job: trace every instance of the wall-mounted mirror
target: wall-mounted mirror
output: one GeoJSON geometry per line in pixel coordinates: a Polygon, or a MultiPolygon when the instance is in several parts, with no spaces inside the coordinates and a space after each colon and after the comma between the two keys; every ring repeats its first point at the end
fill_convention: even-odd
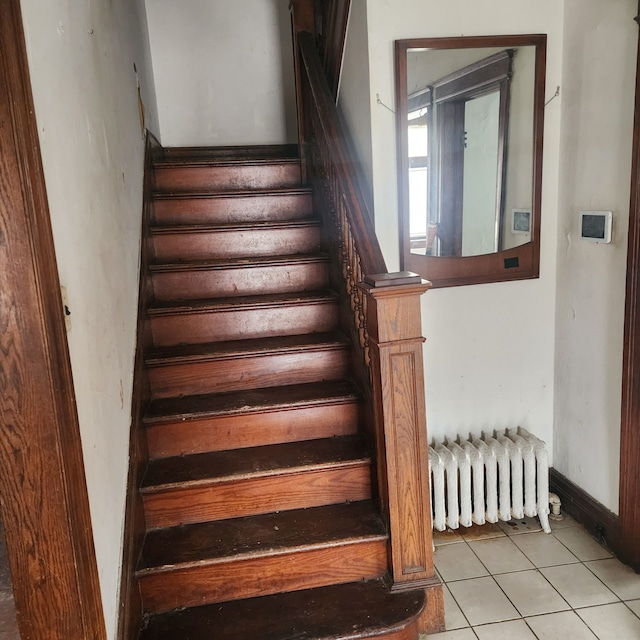
{"type": "Polygon", "coordinates": [[[503,36],[413,39],[396,41],[396,87],[399,203],[401,215],[401,252],[403,269],[416,272],[440,287],[538,277],[539,272],[541,191],[546,39],[544,35],[503,36]]]}

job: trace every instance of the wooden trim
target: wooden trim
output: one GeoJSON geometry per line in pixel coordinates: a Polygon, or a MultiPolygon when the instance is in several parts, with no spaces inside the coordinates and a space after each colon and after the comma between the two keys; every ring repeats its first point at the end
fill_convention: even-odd
{"type": "Polygon", "coordinates": [[[322,41],[323,61],[329,87],[334,98],[337,98],[346,40],[348,22],[351,4],[351,0],[330,0],[324,3],[322,41]]]}
{"type": "Polygon", "coordinates": [[[84,466],[55,254],[31,90],[19,0],[6,0],[0,3],[0,192],[0,362],[2,433],[0,444],[0,495],[20,633],[23,638],[46,638],[50,640],[93,640],[106,638],[84,470],[84,466]]]}
{"type": "Polygon", "coordinates": [[[405,119],[408,107],[407,84],[407,53],[408,49],[423,48],[451,49],[460,47],[462,38],[434,38],[399,40],[395,42],[396,102],[396,125],[399,209],[400,213],[400,236],[401,268],[418,273],[432,282],[434,287],[455,286],[535,278],[539,276],[541,212],[544,103],[544,93],[546,73],[546,34],[525,35],[468,37],[463,38],[465,48],[497,47],[515,48],[526,45],[536,47],[534,102],[534,121],[533,144],[534,163],[532,181],[532,218],[531,241],[518,247],[486,255],[462,257],[436,257],[411,253],[409,220],[408,148],[407,129],[405,119]]]}
{"type": "MultiPolygon", "coordinates": [[[[636,72],[636,82],[629,221],[623,357],[619,497],[620,526],[622,543],[619,557],[634,567],[640,569],[640,368],[640,72],[636,72]]],[[[637,58],[640,66],[640,40],[638,44],[637,58]]]]}
{"type": "Polygon", "coordinates": [[[151,335],[147,312],[148,307],[153,298],[150,278],[147,273],[151,255],[151,226],[153,221],[154,161],[162,156],[163,149],[153,134],[147,131],[145,154],[139,284],[137,326],[137,334],[132,397],[132,412],[129,451],[129,462],[120,589],[118,640],[136,640],[142,623],[142,604],[135,572],[146,529],[143,503],[139,491],[143,473],[149,458],[148,454],[146,432],[143,418],[150,399],[150,386],[144,355],[151,346],[151,335]]]}
{"type": "Polygon", "coordinates": [[[584,525],[587,530],[605,544],[617,555],[621,557],[622,542],[619,518],[582,489],[556,470],[551,467],[549,481],[550,491],[557,494],[560,498],[562,511],[567,513],[579,522],[584,525]]]}

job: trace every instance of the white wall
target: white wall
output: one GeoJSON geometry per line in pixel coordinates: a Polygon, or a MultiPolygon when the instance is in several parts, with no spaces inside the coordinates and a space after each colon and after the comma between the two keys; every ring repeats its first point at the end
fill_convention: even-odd
{"type": "Polygon", "coordinates": [[[204,146],[296,143],[297,139],[290,17],[286,0],[146,0],[160,121],[161,141],[164,146],[204,146]]]}
{"type": "MultiPolygon", "coordinates": [[[[428,292],[423,299],[423,329],[427,339],[425,350],[426,391],[429,435],[435,439],[488,429],[522,425],[552,445],[553,435],[555,284],[556,263],[560,100],[556,100],[546,109],[543,206],[541,277],[536,280],[441,289],[428,292]]],[[[373,181],[377,230],[390,270],[399,268],[399,254],[394,115],[374,102],[377,92],[384,103],[394,106],[394,74],[393,43],[396,38],[532,33],[547,33],[549,37],[547,85],[553,91],[560,82],[562,45],[562,3],[555,0],[485,0],[481,3],[470,0],[407,0],[390,3],[373,0],[368,2],[370,94],[372,121],[373,181]]]]}
{"type": "Polygon", "coordinates": [[[637,27],[633,20],[637,7],[631,0],[565,0],[562,123],[558,238],[555,422],[555,467],[614,512],[618,512],[618,492],[622,359],[626,258],[636,57],[637,27]],[[611,245],[589,243],[579,238],[579,211],[593,209],[614,211],[614,237],[611,245]]]}
{"type": "Polygon", "coordinates": [[[138,104],[138,90],[133,65],[137,67],[142,98],[146,107],[147,125],[157,132],[157,116],[142,0],[21,0],[31,76],[60,280],[67,287],[72,324],[68,337],[80,425],[102,599],[109,638],[115,638],[128,459],[132,382],[136,325],[144,147],[138,104]]]}
{"type": "Polygon", "coordinates": [[[370,191],[372,183],[371,113],[369,75],[368,34],[366,0],[352,0],[350,11],[344,57],[338,96],[338,108],[352,136],[355,151],[364,183],[370,191]]]}

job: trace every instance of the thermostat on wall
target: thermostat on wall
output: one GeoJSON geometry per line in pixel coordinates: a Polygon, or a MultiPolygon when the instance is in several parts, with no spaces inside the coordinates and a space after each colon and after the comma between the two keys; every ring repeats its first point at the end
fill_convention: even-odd
{"type": "Polygon", "coordinates": [[[580,220],[581,238],[592,242],[607,243],[611,243],[612,233],[612,211],[584,211],[580,213],[580,220]]]}

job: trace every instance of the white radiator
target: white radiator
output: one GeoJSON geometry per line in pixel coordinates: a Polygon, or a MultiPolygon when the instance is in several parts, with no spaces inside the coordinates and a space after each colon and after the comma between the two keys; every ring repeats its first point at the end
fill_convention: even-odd
{"type": "Polygon", "coordinates": [[[466,441],[461,438],[456,442],[448,440],[429,448],[433,528],[439,531],[477,524],[494,523],[498,521],[538,516],[543,530],[550,534],[548,518],[549,511],[548,462],[545,443],[518,426],[517,432],[510,430],[490,436],[484,434],[482,438],[472,437],[466,441]]]}

